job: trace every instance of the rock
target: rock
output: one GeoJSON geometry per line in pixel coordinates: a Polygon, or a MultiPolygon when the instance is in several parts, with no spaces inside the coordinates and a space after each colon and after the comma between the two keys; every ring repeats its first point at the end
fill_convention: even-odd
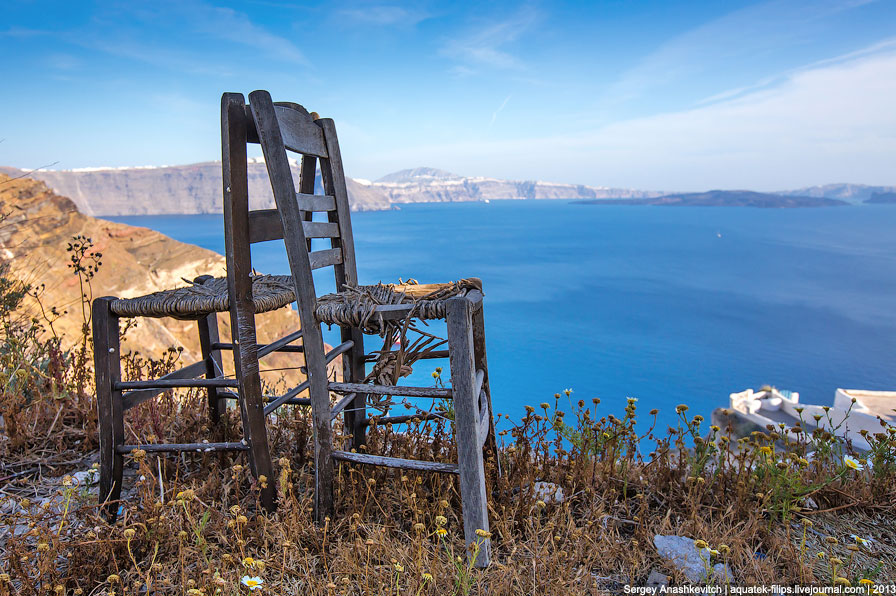
{"type": "Polygon", "coordinates": [[[731,578],[730,571],[725,564],[719,563],[708,569],[712,577],[707,578],[707,562],[711,560],[710,548],[699,550],[694,546],[694,539],[681,536],[669,536],[655,535],[654,544],[660,556],[671,561],[691,581],[697,583],[709,579],[723,581],[726,577],[731,578]]]}
{"type": "Polygon", "coordinates": [[[722,429],[722,434],[727,435],[732,439],[732,444],[737,438],[748,437],[753,431],[767,432],[766,428],[760,425],[741,412],[728,408],[716,408],[711,415],[711,424],[718,426],[722,429]]]}
{"type": "Polygon", "coordinates": [[[650,573],[646,582],[646,587],[652,587],[669,586],[669,577],[653,568],[650,573]]]}
{"type": "Polygon", "coordinates": [[[72,474],[72,478],[77,486],[88,486],[97,484],[99,481],[99,470],[93,469],[81,471],[72,474]]]}
{"type": "Polygon", "coordinates": [[[547,504],[562,503],[565,499],[564,493],[562,487],[554,483],[541,481],[536,481],[533,487],[534,491],[534,497],[538,500],[544,501],[547,504]]]}

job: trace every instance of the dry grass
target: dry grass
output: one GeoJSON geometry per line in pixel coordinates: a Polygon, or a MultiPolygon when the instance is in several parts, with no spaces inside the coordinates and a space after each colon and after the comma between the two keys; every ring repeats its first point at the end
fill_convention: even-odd
{"type": "MultiPolygon", "coordinates": [[[[278,511],[269,515],[257,506],[258,490],[242,459],[210,454],[150,455],[136,451],[128,463],[122,516],[110,527],[97,515],[96,494],[71,482],[66,474],[89,468],[96,452],[94,399],[85,382],[87,354],[61,351],[32,321],[15,320],[16,284],[2,278],[0,297],[3,336],[0,340],[0,516],[0,594],[245,594],[244,579],[261,578],[261,594],[582,594],[621,591],[623,584],[643,585],[652,569],[670,575],[675,585],[689,581],[652,547],[655,534],[675,534],[706,541],[715,552],[712,562],[728,563],[732,585],[884,582],[896,575],[896,543],[892,535],[896,494],[896,429],[883,424],[872,451],[851,468],[850,447],[824,431],[804,432],[795,443],[777,428],[734,442],[679,405],[677,428],[637,435],[635,422],[641,414],[632,399],[615,415],[604,415],[598,401],[586,403],[561,393],[537,408],[526,407],[521,419],[501,418],[500,456],[504,474],[498,478],[493,460],[488,463],[494,565],[483,571],[471,569],[466,561],[456,480],[450,477],[338,465],[337,515],[322,526],[312,524],[310,425],[307,410],[286,407],[269,430],[277,465],[278,511]],[[566,496],[561,503],[534,494],[535,481],[555,482],[566,496]],[[859,545],[852,534],[871,541],[859,545]]],[[[223,432],[207,428],[204,398],[195,391],[143,403],[127,418],[128,441],[188,442],[223,432]]],[[[369,436],[369,451],[403,457],[452,461],[451,424],[428,422],[401,430],[375,426],[369,436]]],[[[125,368],[131,379],[174,367],[179,353],[170,351],[155,361],[132,358],[125,368]]],[[[222,423],[229,436],[238,436],[238,417],[232,411],[222,423]]]]}

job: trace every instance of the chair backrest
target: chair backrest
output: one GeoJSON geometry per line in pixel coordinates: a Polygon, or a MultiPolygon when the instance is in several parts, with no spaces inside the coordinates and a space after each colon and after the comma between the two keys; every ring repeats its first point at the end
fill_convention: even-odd
{"type": "MultiPolygon", "coordinates": [[[[306,359],[309,344],[323,346],[313,313],[316,297],[313,270],[332,267],[337,291],[345,285],[358,285],[348,199],[340,151],[334,124],[331,119],[313,117],[302,106],[292,103],[274,103],[267,91],[255,91],[249,95],[249,106],[241,94],[227,93],[222,98],[222,134],[224,185],[225,242],[232,309],[239,305],[251,304],[251,243],[283,239],[294,283],[302,326],[305,331],[306,359]],[[248,196],[247,143],[261,143],[277,209],[250,210],[248,196]],[[295,186],[287,150],[301,155],[298,192],[295,186]],[[324,195],[314,195],[316,172],[319,164],[324,195]],[[329,249],[311,250],[314,239],[329,240],[329,249]],[[326,214],[326,221],[314,221],[314,213],[326,214]]],[[[254,320],[244,317],[246,325],[254,326],[254,320]]]]}
{"type": "MultiPolygon", "coordinates": [[[[299,240],[307,249],[288,258],[292,274],[302,279],[307,278],[302,273],[332,266],[337,290],[346,284],[357,285],[357,274],[348,199],[335,125],[331,119],[313,117],[301,105],[293,103],[273,103],[267,91],[250,93],[250,105],[246,106],[242,94],[224,94],[222,105],[224,158],[225,203],[226,232],[233,236],[226,242],[239,252],[235,258],[251,268],[251,258],[246,247],[257,242],[285,239],[288,252],[290,240],[299,240]],[[247,173],[245,168],[247,143],[261,143],[277,207],[273,209],[249,210],[247,173]],[[298,193],[295,187],[287,151],[300,154],[300,172],[298,193]],[[316,171],[319,164],[324,195],[314,195],[316,171]],[[312,250],[313,239],[329,240],[329,249],[312,250]],[[315,212],[325,217],[327,221],[313,221],[315,212]]],[[[313,280],[302,293],[313,299],[315,295],[313,280]]]]}

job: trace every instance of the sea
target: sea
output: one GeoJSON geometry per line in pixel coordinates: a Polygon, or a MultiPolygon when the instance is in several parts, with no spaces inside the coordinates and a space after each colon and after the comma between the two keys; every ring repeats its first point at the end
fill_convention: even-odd
{"type": "MultiPolygon", "coordinates": [[[[649,410],[657,408],[659,430],[676,423],[675,407],[682,402],[708,419],[712,409],[727,406],[730,393],[766,385],[799,392],[802,402],[829,404],[837,387],[877,390],[896,390],[896,207],[885,205],[792,209],[725,207],[594,206],[559,200],[496,200],[484,202],[406,204],[398,210],[352,213],[360,282],[364,284],[414,279],[423,284],[478,276],[484,283],[487,350],[494,410],[519,421],[526,405],[555,404],[554,394],[561,393],[560,408],[569,411],[570,401],[601,399],[597,412],[622,417],[627,397],[637,398],[638,411],[645,419],[649,410]]],[[[223,218],[219,215],[109,217],[115,221],[151,228],[176,239],[223,253],[223,218]]],[[[261,243],[253,247],[253,267],[264,273],[289,273],[282,242],[261,243]]],[[[411,381],[431,385],[436,361],[425,361],[417,366],[411,381]]],[[[333,290],[318,277],[318,295],[333,290]]],[[[324,335],[334,345],[340,341],[334,329],[324,335]]],[[[369,350],[381,348],[375,337],[365,345],[369,350]]],[[[428,330],[442,334],[445,328],[435,324],[428,330]]]]}

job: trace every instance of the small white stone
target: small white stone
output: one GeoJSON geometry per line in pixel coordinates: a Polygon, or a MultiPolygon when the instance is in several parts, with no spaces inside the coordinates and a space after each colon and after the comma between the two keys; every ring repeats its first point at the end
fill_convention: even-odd
{"type": "Polygon", "coordinates": [[[694,539],[674,535],[670,536],[656,535],[654,539],[654,544],[660,556],[669,560],[684,573],[691,582],[700,582],[706,579],[708,568],[712,579],[718,580],[731,579],[731,574],[725,564],[707,565],[711,560],[710,548],[698,550],[694,544],[694,539]]]}
{"type": "Polygon", "coordinates": [[[547,504],[562,503],[565,499],[563,489],[559,485],[550,482],[538,481],[533,486],[535,499],[543,501],[547,504]]]}
{"type": "Polygon", "coordinates": [[[92,485],[98,483],[99,479],[98,471],[94,469],[76,472],[72,476],[73,479],[78,486],[92,485]]]}

